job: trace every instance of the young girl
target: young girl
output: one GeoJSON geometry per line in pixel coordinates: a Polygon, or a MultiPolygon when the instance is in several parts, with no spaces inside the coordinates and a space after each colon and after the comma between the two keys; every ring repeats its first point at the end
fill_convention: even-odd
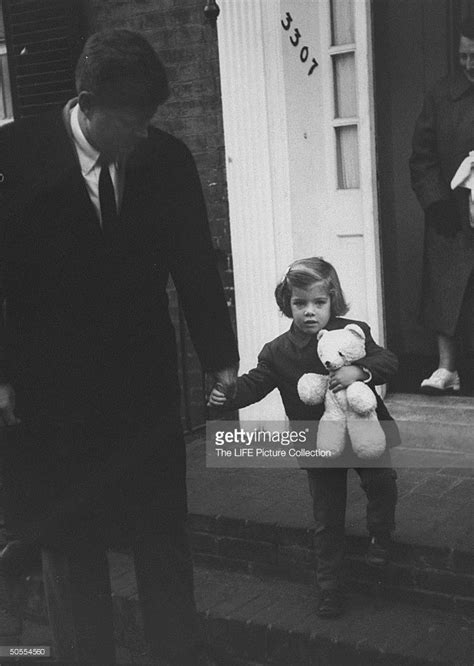
{"type": "MultiPolygon", "coordinates": [[[[375,385],[384,383],[395,374],[398,364],[395,355],[374,343],[367,323],[341,318],[348,310],[337,274],[332,265],[320,258],[314,257],[296,261],[291,264],[275,291],[276,301],[282,313],[293,320],[290,330],[265,345],[259,355],[257,368],[238,378],[236,397],[229,400],[217,384],[209,396],[209,404],[232,409],[239,409],[259,401],[277,387],[280,392],[286,413],[290,420],[319,420],[323,414],[324,405],[311,406],[303,403],[298,396],[297,383],[302,375],[309,372],[328,374],[317,355],[317,333],[323,329],[333,330],[343,328],[349,323],[357,323],[366,335],[366,356],[361,360],[330,373],[329,388],[334,392],[341,391],[355,381],[365,381],[374,391],[375,385]]],[[[321,592],[318,605],[318,614],[323,617],[338,617],[342,612],[341,577],[344,549],[347,468],[332,468],[322,467],[307,469],[316,525],[314,544],[317,557],[317,581],[321,592]]],[[[367,497],[367,526],[371,538],[367,555],[368,564],[386,565],[389,555],[390,535],[395,526],[394,517],[397,497],[396,472],[390,468],[390,456],[387,450],[380,459],[381,466],[377,468],[364,467],[351,451],[344,452],[350,466],[356,469],[367,497]]],[[[383,402],[377,394],[377,414],[386,433],[388,446],[399,444],[398,431],[383,402]]]]}

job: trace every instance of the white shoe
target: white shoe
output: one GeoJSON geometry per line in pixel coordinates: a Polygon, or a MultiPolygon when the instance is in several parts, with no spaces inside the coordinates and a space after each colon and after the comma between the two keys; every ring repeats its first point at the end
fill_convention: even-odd
{"type": "Polygon", "coordinates": [[[446,392],[460,392],[460,381],[458,371],[450,371],[444,368],[440,368],[435,370],[429,378],[422,380],[420,388],[421,392],[431,394],[438,394],[446,392]]]}

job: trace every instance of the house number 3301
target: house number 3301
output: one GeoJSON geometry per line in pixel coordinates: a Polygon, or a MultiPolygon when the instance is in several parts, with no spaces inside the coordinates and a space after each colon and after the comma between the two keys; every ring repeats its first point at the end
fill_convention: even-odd
{"type": "MultiPolygon", "coordinates": [[[[302,36],[298,28],[296,27],[292,29],[293,18],[289,12],[286,12],[286,18],[280,22],[284,30],[290,33],[289,38],[292,45],[297,49],[299,49],[299,55],[301,63],[307,63],[310,55],[308,45],[301,45],[300,42],[302,36]]],[[[307,73],[309,77],[318,65],[318,63],[315,58],[312,58],[310,66],[307,73]]]]}

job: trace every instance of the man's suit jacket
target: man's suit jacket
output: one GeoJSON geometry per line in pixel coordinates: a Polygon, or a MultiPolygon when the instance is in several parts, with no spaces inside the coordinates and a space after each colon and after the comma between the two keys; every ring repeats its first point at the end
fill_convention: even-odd
{"type": "Polygon", "coordinates": [[[161,394],[163,409],[176,397],[176,351],[166,291],[169,274],[173,276],[200,361],[207,371],[227,366],[237,361],[237,352],[210,239],[202,191],[192,157],[182,142],[158,129],[150,128],[149,139],[140,144],[127,163],[122,207],[115,242],[108,248],[83,181],[74,150],[65,130],[60,112],[44,118],[20,122],[7,128],[6,146],[2,150],[4,199],[2,203],[4,277],[6,297],[7,373],[18,393],[18,410],[27,417],[32,409],[53,410],[67,418],[86,407],[121,409],[123,401],[152,394],[161,394]]]}
{"type": "Polygon", "coordinates": [[[120,218],[113,244],[107,244],[85,186],[76,156],[59,110],[45,117],[19,121],[0,130],[1,214],[1,258],[6,307],[5,374],[17,393],[17,413],[29,430],[39,432],[44,444],[48,438],[44,431],[59,423],[61,428],[75,426],[91,431],[124,420],[128,424],[176,417],[179,402],[175,337],[169,314],[166,288],[170,273],[175,283],[197,353],[206,371],[227,367],[239,359],[211,242],[201,185],[191,154],[181,141],[153,127],[128,160],[120,218]]]}

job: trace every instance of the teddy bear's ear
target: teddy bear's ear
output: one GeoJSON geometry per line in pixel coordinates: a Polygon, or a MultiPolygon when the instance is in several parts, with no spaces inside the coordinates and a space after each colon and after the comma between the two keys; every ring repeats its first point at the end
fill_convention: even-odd
{"type": "Polygon", "coordinates": [[[326,329],[321,329],[317,334],[317,340],[319,341],[324,334],[328,332],[326,329]]]}
{"type": "Polygon", "coordinates": [[[345,326],[345,329],[349,330],[362,339],[365,340],[365,334],[361,327],[356,324],[349,324],[345,326]]]}

